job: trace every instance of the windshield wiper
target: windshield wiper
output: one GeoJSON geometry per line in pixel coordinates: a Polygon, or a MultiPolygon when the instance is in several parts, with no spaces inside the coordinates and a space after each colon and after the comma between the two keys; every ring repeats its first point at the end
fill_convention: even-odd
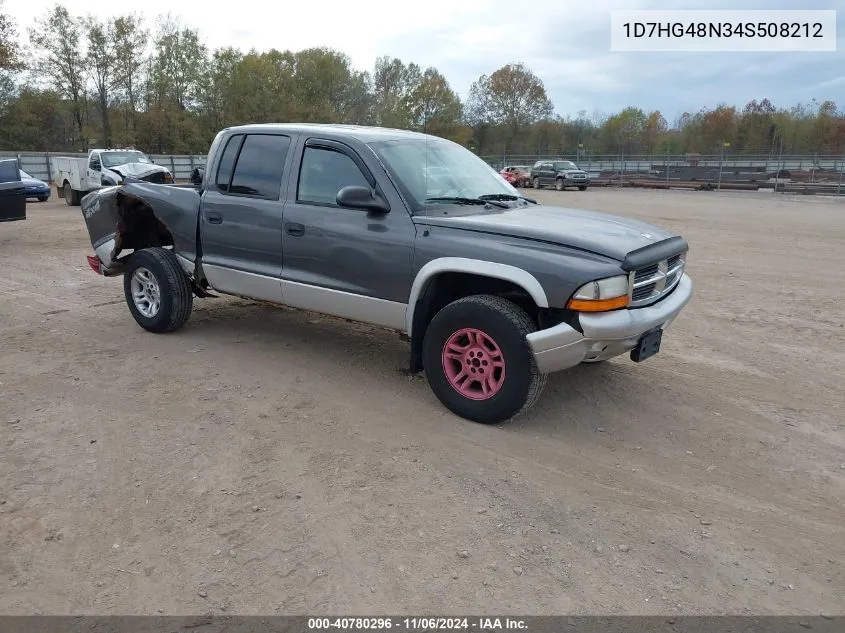
{"type": "Polygon", "coordinates": [[[452,202],[457,204],[472,205],[485,205],[489,204],[501,208],[509,208],[504,204],[498,203],[496,198],[485,198],[483,195],[477,198],[461,197],[450,197],[434,197],[426,198],[425,202],[452,202]]]}
{"type": "Polygon", "coordinates": [[[509,201],[523,200],[530,203],[537,204],[539,203],[536,200],[522,196],[518,196],[510,194],[505,194],[500,193],[496,194],[487,194],[479,196],[479,199],[486,200],[509,201]]]}

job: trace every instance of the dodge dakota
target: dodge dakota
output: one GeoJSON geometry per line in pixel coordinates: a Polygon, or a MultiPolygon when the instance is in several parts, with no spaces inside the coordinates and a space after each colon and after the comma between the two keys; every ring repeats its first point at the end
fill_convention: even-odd
{"type": "Polygon", "coordinates": [[[523,196],[489,165],[460,145],[438,137],[393,129],[325,124],[253,124],[224,129],[217,134],[209,150],[207,164],[197,185],[156,184],[130,180],[86,194],[80,205],[95,253],[87,258],[93,271],[106,276],[122,275],[126,303],[137,324],[153,333],[166,333],[182,328],[191,314],[194,297],[233,295],[299,308],[398,331],[410,342],[409,363],[412,372],[424,372],[433,393],[452,413],[480,423],[499,423],[522,413],[538,400],[549,373],[626,354],[639,363],[659,351],[663,333],[690,300],[693,285],[684,268],[689,245],[682,237],[649,224],[602,213],[543,205],[523,196]]]}

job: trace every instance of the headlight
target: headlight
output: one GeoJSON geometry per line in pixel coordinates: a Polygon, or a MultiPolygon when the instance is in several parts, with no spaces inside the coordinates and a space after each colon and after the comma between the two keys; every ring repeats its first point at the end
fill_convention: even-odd
{"type": "Polygon", "coordinates": [[[628,276],[620,275],[590,282],[584,285],[576,291],[567,303],[567,308],[572,310],[586,312],[594,312],[607,311],[626,307],[629,301],[628,294],[628,276]]]}

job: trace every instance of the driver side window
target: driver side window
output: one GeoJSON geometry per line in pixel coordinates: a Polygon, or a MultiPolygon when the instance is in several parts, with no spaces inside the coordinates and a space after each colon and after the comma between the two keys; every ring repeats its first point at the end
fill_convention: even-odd
{"type": "Polygon", "coordinates": [[[370,187],[369,183],[353,160],[343,153],[329,149],[310,147],[305,147],[300,171],[297,195],[298,202],[335,206],[337,194],[344,186],[359,186],[370,187]]]}
{"type": "Polygon", "coordinates": [[[89,161],[89,168],[93,170],[97,170],[97,171],[101,170],[101,162],[99,154],[92,154],[89,161]]]}

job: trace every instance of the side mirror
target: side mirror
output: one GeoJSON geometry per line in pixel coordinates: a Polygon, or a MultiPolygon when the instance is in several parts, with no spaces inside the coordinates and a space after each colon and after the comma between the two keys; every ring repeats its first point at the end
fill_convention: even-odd
{"type": "Polygon", "coordinates": [[[388,213],[390,210],[389,204],[378,193],[374,192],[371,188],[362,186],[346,186],[339,191],[336,197],[336,202],[339,206],[360,209],[380,213],[388,213]]]}

